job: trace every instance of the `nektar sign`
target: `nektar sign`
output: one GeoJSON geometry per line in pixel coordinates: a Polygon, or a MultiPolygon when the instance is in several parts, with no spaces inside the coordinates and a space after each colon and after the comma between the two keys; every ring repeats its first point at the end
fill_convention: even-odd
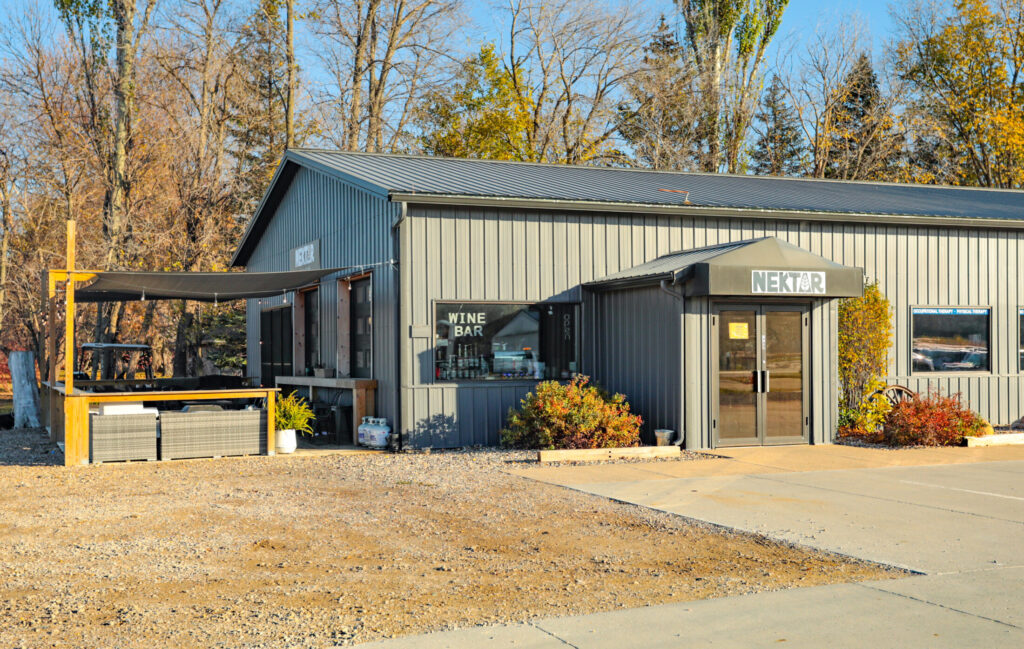
{"type": "Polygon", "coordinates": [[[755,294],[806,294],[810,295],[826,293],[826,273],[819,271],[788,271],[766,270],[752,270],[751,275],[751,292],[755,294]]]}

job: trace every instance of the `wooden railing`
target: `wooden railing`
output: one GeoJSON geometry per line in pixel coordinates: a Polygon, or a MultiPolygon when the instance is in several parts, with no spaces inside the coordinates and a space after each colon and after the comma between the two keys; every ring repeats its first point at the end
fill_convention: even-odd
{"type": "MultiPolygon", "coordinates": [[[[190,390],[93,393],[76,388],[68,395],[62,383],[51,384],[44,381],[42,388],[46,402],[44,413],[51,440],[63,445],[65,466],[88,464],[90,460],[89,437],[89,405],[99,403],[222,400],[233,399],[265,399],[267,415],[267,454],[273,456],[275,445],[275,403],[278,390],[274,388],[250,388],[215,390],[190,390]]],[[[74,384],[80,386],[82,382],[74,384]]]]}

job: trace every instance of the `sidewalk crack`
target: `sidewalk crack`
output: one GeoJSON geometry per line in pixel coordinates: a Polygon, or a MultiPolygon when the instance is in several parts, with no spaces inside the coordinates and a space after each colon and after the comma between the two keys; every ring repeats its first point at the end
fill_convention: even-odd
{"type": "Polygon", "coordinates": [[[571,643],[549,631],[540,626],[536,623],[530,623],[530,625],[544,633],[568,647],[570,647],[573,649],[581,649],[578,646],[571,643]]]}
{"type": "Polygon", "coordinates": [[[928,605],[935,606],[947,610],[995,623],[1015,629],[1023,629],[1018,625],[964,610],[956,608],[926,599],[892,591],[860,582],[859,586],[879,592],[900,597],[928,605]]]}

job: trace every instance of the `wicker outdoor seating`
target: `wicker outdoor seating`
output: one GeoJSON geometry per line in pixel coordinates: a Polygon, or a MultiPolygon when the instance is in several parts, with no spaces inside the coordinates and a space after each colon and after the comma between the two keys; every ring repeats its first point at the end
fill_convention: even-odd
{"type": "Polygon", "coordinates": [[[224,410],[187,412],[163,411],[160,416],[160,456],[162,460],[191,458],[265,454],[267,450],[267,410],[224,410]]]}
{"type": "Polygon", "coordinates": [[[137,414],[124,414],[90,415],[90,458],[93,463],[113,461],[146,460],[157,460],[157,418],[155,413],[139,413],[137,414]]]}

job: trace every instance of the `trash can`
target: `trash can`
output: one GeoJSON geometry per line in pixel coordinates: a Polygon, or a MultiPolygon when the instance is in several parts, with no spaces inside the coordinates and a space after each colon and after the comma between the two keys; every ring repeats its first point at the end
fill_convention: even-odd
{"type": "Polygon", "coordinates": [[[671,445],[671,439],[675,431],[668,429],[656,429],[655,432],[657,446],[666,446],[671,445]]]}

